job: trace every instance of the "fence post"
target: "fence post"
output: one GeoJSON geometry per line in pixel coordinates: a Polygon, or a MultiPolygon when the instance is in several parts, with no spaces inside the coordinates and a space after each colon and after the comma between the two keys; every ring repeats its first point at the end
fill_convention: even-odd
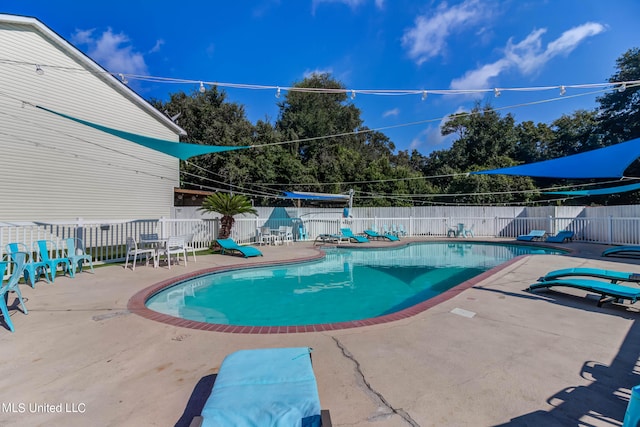
{"type": "MultiPolygon", "coordinates": [[[[76,238],[80,240],[83,244],[85,244],[84,239],[84,227],[83,218],[81,217],[77,217],[76,220],[76,227],[75,234],[76,238]]],[[[84,249],[86,248],[81,248],[84,249]]]]}
{"type": "Polygon", "coordinates": [[[166,220],[164,216],[161,216],[159,219],[159,223],[160,233],[159,237],[161,238],[165,238],[166,236],[166,230],[165,223],[166,225],[166,220]]]}
{"type": "Polygon", "coordinates": [[[607,242],[608,244],[612,244],[613,240],[613,216],[609,215],[611,216],[608,216],[607,229],[607,242]]]}
{"type": "Polygon", "coordinates": [[[549,215],[548,217],[549,221],[548,225],[549,227],[549,233],[550,235],[554,235],[556,234],[554,228],[554,221],[553,216],[549,215]]]}
{"type": "Polygon", "coordinates": [[[496,215],[494,218],[494,228],[493,233],[494,237],[498,238],[498,218],[496,215]]]}
{"type": "Polygon", "coordinates": [[[414,236],[413,235],[413,217],[411,216],[409,216],[408,237],[414,236]]]}

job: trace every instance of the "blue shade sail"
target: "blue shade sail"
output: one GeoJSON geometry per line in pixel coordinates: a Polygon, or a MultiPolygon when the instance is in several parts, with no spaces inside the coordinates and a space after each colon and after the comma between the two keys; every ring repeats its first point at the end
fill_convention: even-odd
{"type": "Polygon", "coordinates": [[[553,178],[576,179],[607,178],[621,178],[628,166],[640,156],[640,137],[629,141],[598,149],[565,157],[511,167],[490,170],[471,172],[471,174],[497,174],[523,176],[553,178]]]}
{"type": "Polygon", "coordinates": [[[184,143],[180,143],[176,141],[165,140],[136,134],[111,128],[80,119],[39,106],[35,107],[76,122],[135,143],[182,160],[186,160],[192,157],[206,154],[251,148],[251,146],[217,146],[196,144],[184,143]]]}
{"type": "Polygon", "coordinates": [[[543,194],[557,195],[578,196],[584,196],[605,195],[626,192],[634,191],[640,189],[640,183],[636,183],[634,184],[611,187],[596,189],[587,190],[565,191],[544,192],[543,194]]]}

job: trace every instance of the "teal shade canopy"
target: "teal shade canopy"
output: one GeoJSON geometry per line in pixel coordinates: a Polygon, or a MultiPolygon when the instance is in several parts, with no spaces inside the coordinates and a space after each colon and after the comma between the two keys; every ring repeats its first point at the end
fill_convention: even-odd
{"type": "Polygon", "coordinates": [[[251,148],[251,146],[217,146],[196,144],[184,143],[144,136],[111,128],[57,112],[41,106],[35,107],[62,117],[107,133],[177,158],[184,160],[200,155],[228,151],[251,148]]]}
{"type": "Polygon", "coordinates": [[[555,159],[511,167],[490,170],[471,172],[471,174],[497,174],[546,178],[582,179],[601,178],[621,178],[628,166],[640,156],[640,137],[629,141],[586,152],[555,159]]]}
{"type": "Polygon", "coordinates": [[[634,191],[640,189],[640,183],[633,184],[611,187],[596,189],[587,190],[565,191],[544,192],[543,194],[556,195],[579,196],[585,196],[606,195],[627,192],[634,191]]]}

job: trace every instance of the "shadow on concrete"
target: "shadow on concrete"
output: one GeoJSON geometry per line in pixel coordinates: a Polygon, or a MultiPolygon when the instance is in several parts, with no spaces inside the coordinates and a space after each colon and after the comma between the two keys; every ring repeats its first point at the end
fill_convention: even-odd
{"type": "Polygon", "coordinates": [[[600,307],[596,306],[600,296],[593,294],[593,299],[566,293],[552,289],[542,289],[531,292],[525,291],[525,294],[480,286],[474,286],[474,289],[484,291],[496,293],[511,297],[545,301],[552,304],[556,304],[586,311],[602,313],[619,316],[632,320],[636,319],[640,309],[627,304],[607,303],[600,307]]]}
{"type": "MultiPolygon", "coordinates": [[[[514,418],[508,422],[494,427],[543,426],[547,427],[564,426],[578,426],[585,427],[610,425],[618,427],[622,425],[631,393],[631,388],[640,383],[640,325],[634,321],[614,360],[609,366],[591,361],[585,361],[580,373],[581,377],[592,382],[587,386],[568,386],[548,398],[545,403],[553,408],[549,410],[539,410],[514,418]]],[[[568,304],[577,308],[595,311],[595,309],[615,315],[623,314],[624,306],[612,305],[606,310],[588,307],[583,298],[581,304],[568,304]]],[[[567,303],[563,297],[561,302],[553,301],[555,303],[567,303]]]]}
{"type": "Polygon", "coordinates": [[[190,397],[186,407],[180,419],[176,422],[175,427],[188,427],[195,416],[201,415],[202,410],[211,392],[218,374],[212,374],[201,378],[196,385],[190,397]]]}

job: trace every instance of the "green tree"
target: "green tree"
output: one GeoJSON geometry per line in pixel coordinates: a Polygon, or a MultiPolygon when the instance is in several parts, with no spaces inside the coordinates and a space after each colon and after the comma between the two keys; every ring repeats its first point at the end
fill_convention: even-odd
{"type": "Polygon", "coordinates": [[[232,195],[231,194],[218,192],[208,196],[204,200],[202,205],[199,210],[212,213],[218,213],[222,215],[221,222],[221,226],[219,236],[222,239],[226,239],[231,235],[231,231],[235,221],[234,215],[243,215],[250,214],[257,215],[257,211],[252,205],[250,200],[245,196],[236,194],[232,195]]]}
{"type": "MultiPolygon", "coordinates": [[[[633,84],[628,87],[620,85],[616,89],[596,99],[599,103],[599,123],[608,145],[629,140],[640,137],[640,85],[633,84]]],[[[616,72],[609,78],[609,82],[613,83],[631,81],[640,81],[640,48],[635,47],[630,49],[616,60],[616,72]]]]}
{"type": "MultiPolygon", "coordinates": [[[[201,93],[194,89],[190,95],[180,92],[171,94],[169,102],[151,101],[157,108],[171,116],[180,114],[176,122],[186,131],[187,136],[183,138],[184,142],[208,145],[222,145],[233,146],[250,145],[254,142],[255,128],[246,117],[244,107],[238,104],[228,102],[226,93],[213,86],[201,93]]],[[[235,151],[210,154],[194,157],[181,165],[181,178],[183,186],[222,189],[231,191],[246,184],[249,180],[249,167],[245,161],[246,155],[235,151]]]]}
{"type": "Polygon", "coordinates": [[[560,118],[553,121],[550,127],[554,137],[543,146],[543,158],[548,159],[562,157],[604,147],[603,139],[599,131],[599,126],[596,111],[578,110],[569,115],[562,115],[560,118]]]}

